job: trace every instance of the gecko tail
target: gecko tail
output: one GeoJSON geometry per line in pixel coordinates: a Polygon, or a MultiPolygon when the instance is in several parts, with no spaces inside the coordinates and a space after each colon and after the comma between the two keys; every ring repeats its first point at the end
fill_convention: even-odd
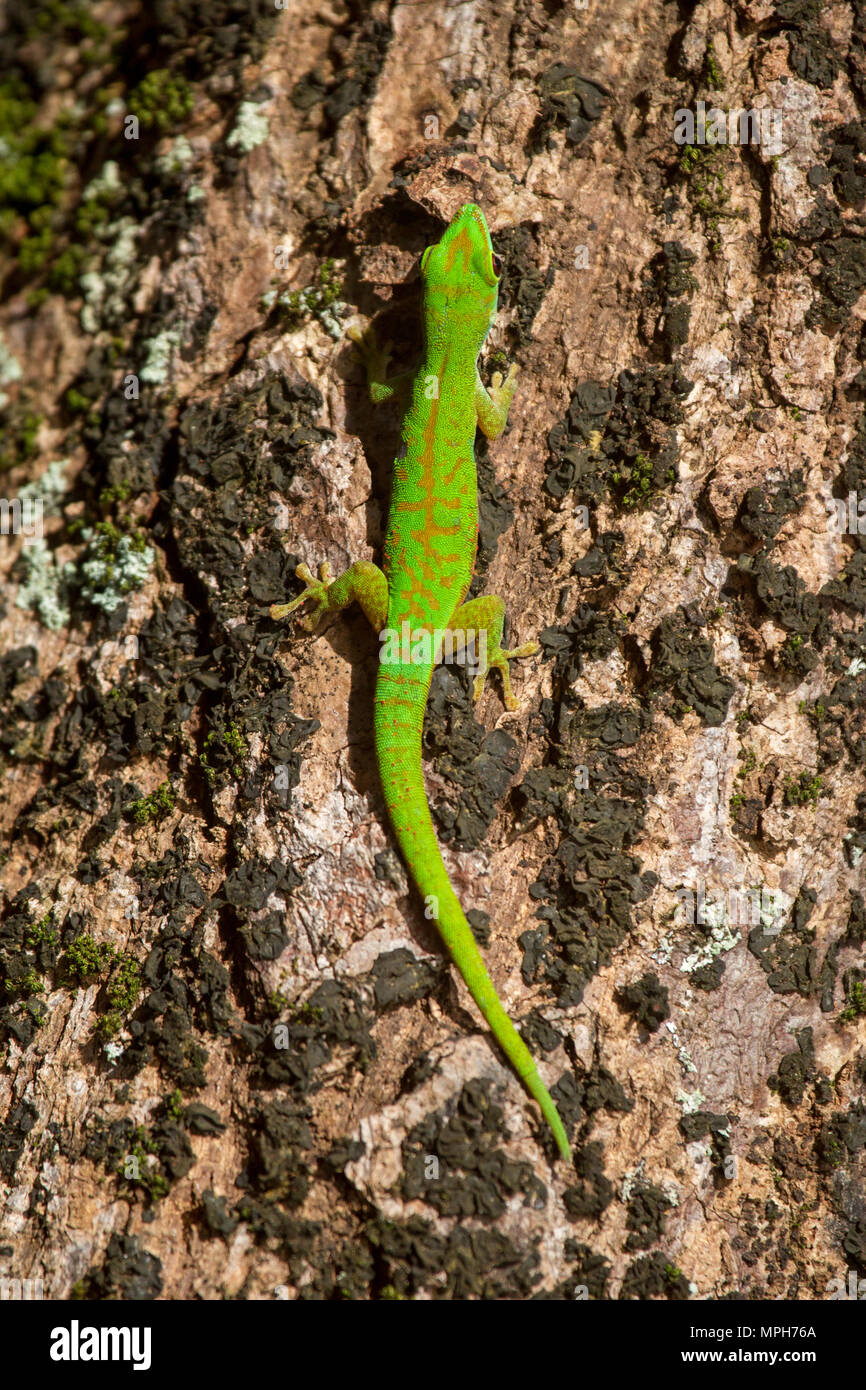
{"type": "Polygon", "coordinates": [[[434,920],[454,962],[498,1044],[530,1095],[534,1098],[553,1133],[561,1156],[570,1162],[571,1152],[565,1127],[534,1060],[499,999],[462,908],[450,882],[435,834],[424,786],[421,755],[421,738],[424,714],[432,669],[416,665],[397,667],[380,665],[375,696],[374,729],[378,765],[389,816],[408,869],[434,920]]]}

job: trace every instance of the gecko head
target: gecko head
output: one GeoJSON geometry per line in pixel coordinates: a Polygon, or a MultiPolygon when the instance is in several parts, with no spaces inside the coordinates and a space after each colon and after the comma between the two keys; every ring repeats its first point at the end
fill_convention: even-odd
{"type": "Polygon", "coordinates": [[[480,335],[479,348],[496,314],[502,263],[493,250],[490,235],[483,212],[476,204],[465,204],[460,209],[437,243],[428,247],[423,254],[420,265],[426,309],[436,317],[445,317],[452,309],[475,324],[480,335]]]}

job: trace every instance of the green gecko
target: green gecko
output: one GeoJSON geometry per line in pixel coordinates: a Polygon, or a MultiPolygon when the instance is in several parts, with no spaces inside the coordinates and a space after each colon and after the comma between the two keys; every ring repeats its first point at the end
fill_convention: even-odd
{"type": "MultiPolygon", "coordinates": [[[[474,569],[478,532],[477,483],[474,447],[476,424],[491,440],[503,432],[516,384],[516,366],[512,365],[505,380],[496,372],[487,391],[481,381],[476,362],[497,311],[501,263],[494,253],[482,209],[469,203],[461,208],[438,242],[425,250],[420,265],[423,288],[424,357],[411,385],[411,399],[402,424],[403,448],[395,463],[382,569],[367,561],[357,562],[335,581],[327,564],[321,564],[318,581],[303,563],[295,571],[306,587],[297,599],[270,607],[271,617],[281,619],[309,600],[315,607],[300,621],[312,633],[322,615],[358,602],[382,641],[375,696],[374,731],[378,766],[390,819],[407,866],[463,979],[506,1057],[541,1109],[564,1159],[571,1156],[564,1125],[531,1055],[499,999],[443,863],[425,794],[421,755],[423,718],[434,666],[442,646],[476,662],[475,699],[481,695],[489,668],[501,671],[506,708],[519,708],[511,687],[508,661],[540,650],[533,640],[511,651],[501,649],[505,609],[499,596],[483,596],[464,602],[474,569]]],[[[390,345],[378,349],[370,331],[351,334],[365,363],[370,397],[376,403],[395,396],[398,378],[386,379],[390,345]]]]}

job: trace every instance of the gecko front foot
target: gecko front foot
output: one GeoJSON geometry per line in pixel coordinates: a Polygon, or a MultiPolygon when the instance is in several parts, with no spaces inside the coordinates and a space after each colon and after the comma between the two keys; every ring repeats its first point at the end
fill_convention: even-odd
{"type": "Polygon", "coordinates": [[[333,582],[331,567],[326,561],[319,566],[319,577],[317,581],[307,565],[302,563],[296,569],[296,574],[305,584],[305,589],[298,597],[286,604],[275,604],[270,607],[270,615],[272,619],[279,620],[288,616],[308,600],[313,600],[315,607],[300,619],[300,625],[307,631],[313,633],[323,613],[328,610],[328,590],[333,582]]]}
{"type": "Polygon", "coordinates": [[[370,380],[381,382],[386,380],[393,346],[390,339],[379,345],[374,328],[370,325],[362,329],[356,326],[347,329],[347,335],[354,345],[357,358],[364,364],[370,380]]]}
{"type": "Polygon", "coordinates": [[[516,390],[518,365],[512,363],[509,368],[507,376],[503,379],[502,372],[494,372],[488,393],[497,409],[507,413],[516,390]]]}
{"type": "Polygon", "coordinates": [[[401,372],[389,378],[388,373],[392,349],[392,342],[388,339],[380,345],[377,341],[375,331],[371,325],[363,329],[356,326],[347,329],[347,335],[355,346],[355,353],[365,368],[369,398],[373,404],[379,404],[407,391],[413,379],[413,372],[401,372]]]}

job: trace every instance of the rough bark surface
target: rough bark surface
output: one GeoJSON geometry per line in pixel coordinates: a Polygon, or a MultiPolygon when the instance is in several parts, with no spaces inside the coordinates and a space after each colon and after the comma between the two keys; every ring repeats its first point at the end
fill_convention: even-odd
{"type": "Polygon", "coordinates": [[[0,911],[0,1278],[41,1281],[49,1298],[822,1298],[866,1269],[866,907],[866,425],[863,356],[866,277],[866,2],[803,0],[403,3],[13,3],[5,8],[0,89],[2,494],[0,676],[4,843],[0,911]],[[378,559],[399,415],[370,409],[344,330],[371,319],[403,367],[418,353],[418,255],[465,200],[483,206],[507,271],[482,370],[516,359],[520,382],[506,435],[478,451],[482,502],[477,591],[503,594],[514,646],[540,633],[543,654],[513,671],[521,712],[506,715],[493,682],[476,708],[459,667],[436,673],[425,729],[427,785],[449,868],[507,1008],[523,1029],[574,1136],[574,1170],[555,1162],[549,1135],[490,1041],[412,892],[385,824],[370,735],[376,645],[359,612],[328,620],[314,639],[269,620],[268,605],[296,593],[295,564],[378,559]],[[674,138],[697,105],[766,114],[757,141],[722,145],[674,138]]]}

